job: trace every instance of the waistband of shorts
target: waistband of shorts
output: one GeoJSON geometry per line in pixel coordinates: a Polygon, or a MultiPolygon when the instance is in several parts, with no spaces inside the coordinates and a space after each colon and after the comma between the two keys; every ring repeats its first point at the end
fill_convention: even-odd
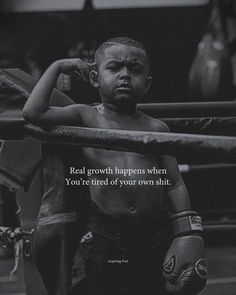
{"type": "Polygon", "coordinates": [[[162,236],[167,234],[168,230],[168,223],[165,211],[160,211],[157,216],[148,216],[144,215],[138,216],[123,216],[118,218],[114,218],[111,216],[102,212],[96,208],[92,213],[88,226],[91,231],[106,237],[113,240],[118,240],[122,237],[133,236],[156,236],[162,236]]]}
{"type": "Polygon", "coordinates": [[[109,222],[112,224],[117,225],[119,226],[136,224],[152,224],[153,222],[157,223],[161,223],[162,221],[166,219],[167,215],[166,210],[160,210],[154,215],[145,214],[135,215],[121,215],[118,217],[114,217],[100,210],[97,205],[93,202],[92,201],[92,205],[91,214],[92,218],[96,218],[100,220],[100,221],[109,222]]]}

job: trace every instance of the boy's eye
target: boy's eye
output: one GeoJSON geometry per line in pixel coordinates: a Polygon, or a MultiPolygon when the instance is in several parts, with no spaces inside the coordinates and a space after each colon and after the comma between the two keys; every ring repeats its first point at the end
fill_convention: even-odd
{"type": "Polygon", "coordinates": [[[139,65],[135,65],[132,67],[132,71],[135,73],[142,73],[143,71],[143,67],[139,65]]]}
{"type": "Polygon", "coordinates": [[[115,64],[112,64],[107,67],[107,68],[112,71],[117,71],[119,69],[119,65],[115,64]]]}
{"type": "Polygon", "coordinates": [[[117,66],[114,66],[107,68],[112,71],[114,71],[118,69],[118,67],[117,66]]]}

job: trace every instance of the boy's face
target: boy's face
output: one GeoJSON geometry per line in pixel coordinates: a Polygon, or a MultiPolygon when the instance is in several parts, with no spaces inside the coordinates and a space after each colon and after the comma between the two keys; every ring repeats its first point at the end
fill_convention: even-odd
{"type": "Polygon", "coordinates": [[[102,100],[104,102],[120,105],[127,103],[132,103],[136,104],[141,96],[149,89],[151,82],[151,77],[148,76],[149,70],[149,66],[145,52],[141,49],[135,47],[118,44],[105,49],[103,55],[99,59],[97,63],[98,71],[98,82],[102,100]]]}

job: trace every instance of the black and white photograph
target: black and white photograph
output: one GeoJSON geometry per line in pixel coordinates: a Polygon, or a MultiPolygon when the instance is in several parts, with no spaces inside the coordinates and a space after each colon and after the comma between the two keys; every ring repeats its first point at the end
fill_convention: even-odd
{"type": "Polygon", "coordinates": [[[231,0],[0,0],[0,295],[236,295],[236,29],[236,2],[231,0]]]}

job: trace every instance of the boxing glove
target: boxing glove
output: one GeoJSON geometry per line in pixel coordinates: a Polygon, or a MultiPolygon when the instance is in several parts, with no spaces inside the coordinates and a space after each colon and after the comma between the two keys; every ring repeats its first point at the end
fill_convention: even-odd
{"type": "Polygon", "coordinates": [[[193,211],[188,210],[171,215],[174,238],[164,260],[163,269],[163,274],[165,281],[165,288],[167,292],[172,294],[195,295],[203,289],[207,280],[207,265],[205,257],[204,244],[202,237],[200,235],[202,231],[201,218],[193,211]]]}

